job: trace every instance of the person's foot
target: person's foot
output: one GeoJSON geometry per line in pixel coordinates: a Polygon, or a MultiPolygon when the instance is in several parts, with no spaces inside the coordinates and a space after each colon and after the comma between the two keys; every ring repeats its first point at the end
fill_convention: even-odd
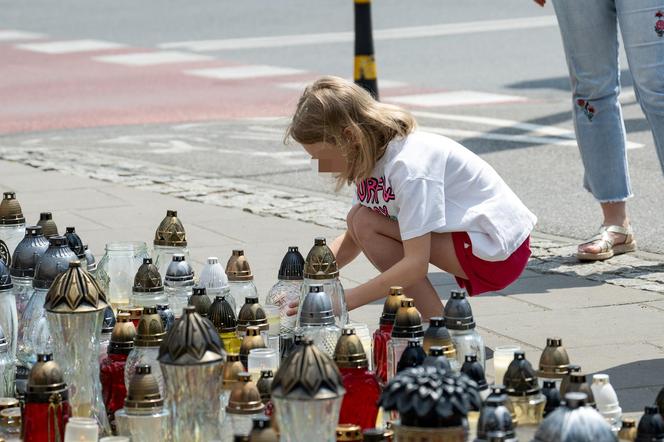
{"type": "Polygon", "coordinates": [[[578,246],[577,257],[581,260],[587,261],[602,260],[610,258],[616,255],[634,251],[636,250],[636,243],[633,237],[633,232],[629,224],[625,227],[618,225],[602,225],[598,234],[578,246]]]}

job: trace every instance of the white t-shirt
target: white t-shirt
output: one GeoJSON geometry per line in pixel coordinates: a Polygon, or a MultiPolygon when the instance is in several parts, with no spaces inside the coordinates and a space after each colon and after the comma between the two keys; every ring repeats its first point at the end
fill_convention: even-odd
{"type": "Polygon", "coordinates": [[[488,261],[501,261],[507,259],[526,239],[536,224],[537,218],[525,206],[491,166],[475,154],[458,143],[445,137],[416,130],[405,138],[398,138],[390,142],[383,157],[378,161],[370,178],[356,185],[354,201],[375,211],[398,221],[402,240],[407,240],[432,232],[467,232],[471,240],[474,255],[488,261]]]}

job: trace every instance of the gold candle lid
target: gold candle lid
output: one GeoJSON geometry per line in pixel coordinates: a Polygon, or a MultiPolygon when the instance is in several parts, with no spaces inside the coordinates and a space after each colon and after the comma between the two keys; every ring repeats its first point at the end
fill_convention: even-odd
{"type": "Polygon", "coordinates": [[[9,428],[21,428],[21,411],[20,407],[11,407],[0,411],[0,427],[9,428]]]}
{"type": "Polygon", "coordinates": [[[238,375],[246,370],[240,359],[240,355],[236,353],[228,353],[227,356],[226,362],[223,369],[222,376],[222,387],[227,390],[232,389],[234,385],[238,382],[238,375]]]}
{"type": "Polygon", "coordinates": [[[18,399],[10,397],[1,397],[0,400],[0,411],[1,411],[8,408],[18,407],[19,403],[18,399]]]}
{"type": "Polygon", "coordinates": [[[336,442],[355,442],[363,440],[362,431],[361,427],[359,425],[351,424],[338,424],[336,430],[336,442]]]}
{"type": "Polygon", "coordinates": [[[167,214],[161,222],[156,231],[153,244],[156,246],[179,247],[186,247],[187,243],[185,230],[182,223],[177,216],[177,210],[167,210],[167,214]]]}
{"type": "Polygon", "coordinates": [[[251,379],[251,375],[247,372],[242,372],[238,374],[238,381],[233,388],[231,392],[228,405],[226,411],[232,414],[253,414],[264,410],[265,406],[262,401],[261,397],[256,385],[251,379]]]}
{"type": "Polygon", "coordinates": [[[93,276],[86,270],[81,267],[80,261],[71,261],[68,270],[60,274],[56,277],[47,294],[44,307],[46,311],[53,313],[76,314],[102,311],[108,306],[106,295],[93,276]]]}
{"type": "Polygon", "coordinates": [[[305,261],[304,268],[304,277],[311,279],[330,279],[338,277],[339,273],[338,266],[334,255],[331,250],[326,244],[325,238],[319,237],[315,239],[315,244],[309,252],[305,261]]]}
{"type": "Polygon", "coordinates": [[[225,270],[229,281],[249,281],[254,279],[252,271],[248,261],[244,254],[244,250],[238,249],[234,249],[228,261],[225,270]]]}

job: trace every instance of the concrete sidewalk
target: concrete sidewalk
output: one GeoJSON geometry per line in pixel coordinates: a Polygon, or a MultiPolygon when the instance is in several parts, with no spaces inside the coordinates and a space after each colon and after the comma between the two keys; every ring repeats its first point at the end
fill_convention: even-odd
{"type": "MultiPolygon", "coordinates": [[[[495,346],[516,343],[526,351],[527,357],[535,367],[548,337],[561,336],[573,362],[579,364],[586,373],[604,372],[610,375],[624,411],[635,412],[652,403],[664,380],[664,296],[659,289],[631,283],[623,273],[620,286],[585,269],[586,276],[573,276],[555,271],[567,261],[553,255],[539,254],[520,280],[504,291],[473,298],[472,304],[479,329],[485,340],[489,359],[495,346]]],[[[12,162],[0,161],[0,190],[16,191],[28,223],[37,223],[40,211],[51,211],[60,231],[73,225],[99,260],[103,254],[105,242],[122,240],[141,240],[151,245],[155,230],[168,209],[176,209],[185,226],[195,270],[199,271],[208,256],[218,256],[224,264],[233,248],[243,248],[252,266],[261,300],[276,281],[279,264],[288,246],[297,245],[305,256],[317,235],[331,239],[340,232],[334,229],[292,219],[255,215],[245,211],[198,203],[171,196],[53,171],[46,171],[12,162]]],[[[352,287],[376,275],[376,271],[363,257],[341,271],[345,287],[352,287]]],[[[351,312],[352,321],[366,322],[375,329],[383,302],[377,302],[351,312]]],[[[432,268],[429,277],[442,297],[446,298],[456,285],[450,276],[432,268]]],[[[656,266],[648,271],[643,269],[634,277],[659,280],[661,270],[656,266]]],[[[535,244],[546,244],[551,238],[535,235],[535,244]]],[[[558,238],[558,249],[568,251],[570,244],[562,244],[558,238]]],[[[492,378],[492,365],[487,363],[488,376],[492,378]]],[[[549,244],[548,251],[557,248],[549,244]]]]}

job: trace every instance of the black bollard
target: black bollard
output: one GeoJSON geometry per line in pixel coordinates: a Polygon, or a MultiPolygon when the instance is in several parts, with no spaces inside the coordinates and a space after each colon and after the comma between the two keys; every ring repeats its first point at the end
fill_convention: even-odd
{"type": "Polygon", "coordinates": [[[379,97],[377,81],[377,73],[374,53],[371,18],[371,0],[354,0],[355,26],[355,47],[354,70],[354,82],[369,92],[377,101],[379,97]]]}

